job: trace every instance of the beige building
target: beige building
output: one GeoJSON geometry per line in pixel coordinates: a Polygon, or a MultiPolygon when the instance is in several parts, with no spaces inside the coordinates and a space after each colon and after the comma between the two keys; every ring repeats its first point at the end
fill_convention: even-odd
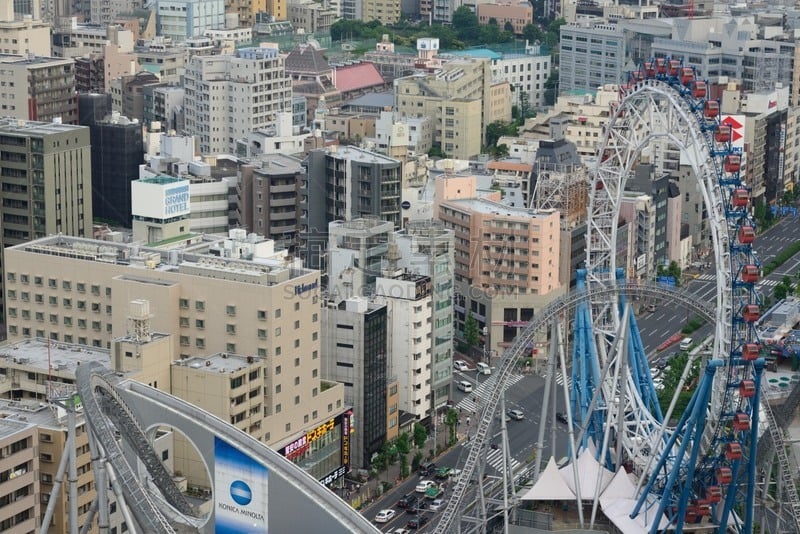
{"type": "Polygon", "coordinates": [[[400,0],[364,0],[362,3],[362,20],[367,21],[377,20],[386,25],[395,24],[400,20],[401,12],[400,0]]]}
{"type": "Polygon", "coordinates": [[[31,6],[34,11],[34,15],[30,17],[23,17],[20,13],[19,18],[15,17],[14,6],[14,0],[0,0],[0,53],[7,54],[23,55],[32,54],[48,58],[52,53],[51,49],[50,28],[49,24],[41,20],[39,10],[40,5],[38,0],[31,1],[31,6]]]}
{"type": "Polygon", "coordinates": [[[329,31],[334,22],[339,18],[338,12],[334,7],[330,7],[310,0],[297,0],[289,3],[288,8],[288,19],[292,24],[295,29],[303,29],[307,34],[316,33],[321,33],[329,31]]]}
{"type": "Polygon", "coordinates": [[[78,124],[77,99],[75,91],[75,68],[73,60],[49,57],[8,55],[0,57],[0,115],[19,119],[49,121],[57,120],[67,124],[78,124]]]}
{"type": "MultiPolygon", "coordinates": [[[[283,259],[285,252],[272,250],[272,241],[228,239],[203,242],[180,250],[162,250],[108,242],[55,236],[8,249],[6,256],[6,271],[8,307],[8,334],[10,341],[36,337],[109,349],[113,339],[128,336],[130,300],[148,300],[152,324],[170,337],[172,359],[210,356],[221,352],[252,355],[262,361],[267,380],[265,386],[274,387],[264,399],[262,412],[270,421],[254,437],[272,444],[292,437],[300,421],[308,421],[309,426],[329,416],[328,403],[335,407],[342,399],[341,387],[322,387],[319,375],[319,273],[301,268],[283,259]],[[278,384],[286,395],[273,394],[278,384]]],[[[141,380],[167,390],[161,381],[170,381],[162,369],[148,370],[141,380]]]]}
{"type": "Polygon", "coordinates": [[[462,185],[456,187],[455,198],[442,200],[438,205],[438,218],[455,233],[455,306],[457,329],[462,331],[467,316],[471,313],[488,336],[485,340],[488,351],[502,351],[516,336],[519,327],[532,319],[535,309],[540,309],[565,291],[559,280],[560,231],[559,213],[554,210],[540,211],[511,207],[486,198],[477,198],[472,185],[472,198],[467,197],[470,193],[469,178],[443,176],[439,180],[456,180],[462,185]]]}
{"type": "Polygon", "coordinates": [[[39,523],[38,505],[40,498],[38,471],[38,440],[37,427],[33,424],[23,421],[0,417],[0,531],[7,532],[33,533],[37,531],[39,523]]]}
{"type": "Polygon", "coordinates": [[[524,27],[533,22],[533,6],[527,1],[515,3],[511,2],[493,3],[477,3],[477,16],[480,24],[488,25],[493,18],[501,30],[505,29],[506,24],[510,23],[513,28],[513,33],[518,36],[523,35],[524,27]]]}
{"type": "Polygon", "coordinates": [[[182,47],[174,46],[169,42],[159,38],[141,47],[137,47],[135,52],[138,62],[139,70],[144,70],[156,75],[161,82],[180,85],[185,72],[186,50],[182,47]]]}
{"type": "Polygon", "coordinates": [[[448,157],[459,159],[474,159],[482,152],[486,126],[494,121],[511,121],[511,89],[507,82],[492,84],[490,63],[487,59],[459,58],[444,63],[441,69],[429,74],[416,74],[395,80],[395,95],[398,118],[411,117],[429,117],[436,121],[434,130],[438,133],[434,139],[448,157]]]}

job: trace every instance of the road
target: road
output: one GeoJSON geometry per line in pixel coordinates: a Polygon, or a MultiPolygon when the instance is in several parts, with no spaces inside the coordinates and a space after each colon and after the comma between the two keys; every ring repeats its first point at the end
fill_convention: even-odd
{"type": "MultiPolygon", "coordinates": [[[[512,459],[512,468],[528,463],[532,460],[539,429],[541,406],[543,402],[545,379],[534,375],[519,375],[506,394],[506,409],[520,409],[525,413],[525,419],[521,421],[512,420],[507,422],[507,432],[512,459]]],[[[399,499],[403,496],[414,491],[414,487],[423,478],[414,475],[385,494],[365,511],[366,517],[373,518],[378,511],[385,508],[395,509],[398,513],[391,522],[379,526],[383,532],[391,532],[398,528],[403,528],[412,516],[396,506],[399,499]]],[[[479,386],[490,377],[469,372],[454,372],[454,381],[467,380],[476,385],[473,393],[465,394],[457,391],[454,402],[462,407],[460,432],[474,432],[477,426],[474,415],[465,408],[474,405],[473,397],[478,397],[478,405],[487,391],[479,386]],[[469,428],[465,425],[467,416],[471,417],[469,428]]],[[[568,438],[566,424],[548,422],[547,428],[555,428],[555,432],[547,432],[543,458],[549,458],[552,448],[552,438],[555,437],[556,454],[554,455],[558,460],[566,455],[568,438]]],[[[460,468],[466,459],[470,443],[461,443],[446,453],[437,461],[437,465],[460,468]]],[[[500,448],[488,450],[485,475],[498,478],[501,474],[498,468],[502,467],[502,454],[500,448]]],[[[556,409],[549,412],[565,411],[563,388],[557,388],[556,409]]],[[[499,420],[493,430],[495,435],[492,441],[500,445],[499,420]]],[[[433,520],[434,512],[422,512],[432,517],[429,525],[436,524],[433,520]]],[[[444,495],[445,500],[451,495],[447,490],[444,495]]],[[[426,532],[425,527],[419,532],[426,532]]]]}
{"type": "MultiPolygon", "coordinates": [[[[681,329],[692,316],[687,310],[669,303],[659,303],[654,313],[641,312],[637,318],[640,333],[647,353],[652,354],[660,343],[681,329]]],[[[753,245],[762,264],[766,264],[779,253],[797,240],[800,223],[798,219],[786,217],[764,233],[757,237],[753,245]]],[[[786,274],[793,277],[800,268],[800,252],[758,283],[757,290],[764,296],[772,296],[773,289],[786,274]]],[[[699,301],[708,301],[716,298],[716,277],[713,266],[709,269],[702,271],[697,278],[688,282],[687,289],[697,295],[699,301]]],[[[698,341],[712,333],[711,325],[707,324],[691,335],[698,341]]]]}

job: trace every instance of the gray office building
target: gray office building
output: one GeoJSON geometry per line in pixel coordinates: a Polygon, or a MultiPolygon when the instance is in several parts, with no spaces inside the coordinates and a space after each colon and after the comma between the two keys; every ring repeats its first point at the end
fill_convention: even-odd
{"type": "Polygon", "coordinates": [[[582,20],[578,22],[563,25],[560,30],[559,94],[574,92],[592,92],[602,85],[620,83],[626,62],[626,53],[625,34],[619,26],[596,20],[582,20]]]}

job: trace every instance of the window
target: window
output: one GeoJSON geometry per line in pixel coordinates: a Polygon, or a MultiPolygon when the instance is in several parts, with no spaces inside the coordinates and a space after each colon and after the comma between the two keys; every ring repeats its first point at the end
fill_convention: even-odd
{"type": "Polygon", "coordinates": [[[226,327],[226,332],[229,334],[235,334],[236,332],[236,325],[234,324],[227,324],[226,327]]]}
{"type": "Polygon", "coordinates": [[[72,306],[71,301],[72,300],[68,298],[64,298],[63,300],[62,298],[62,306],[65,308],[70,309],[72,306]]]}
{"type": "Polygon", "coordinates": [[[282,385],[281,384],[277,384],[275,387],[275,394],[277,394],[281,393],[282,389],[282,385]]]}
{"type": "Polygon", "coordinates": [[[205,348],[205,343],[204,338],[196,338],[195,342],[195,346],[198,348],[205,348]]]}
{"type": "Polygon", "coordinates": [[[297,387],[300,383],[300,377],[295,377],[294,382],[294,383],[297,387]]]}
{"type": "Polygon", "coordinates": [[[92,329],[95,331],[100,331],[101,329],[101,322],[99,321],[92,321],[92,329]]]}
{"type": "Polygon", "coordinates": [[[229,316],[235,316],[236,314],[236,307],[231,305],[227,305],[229,306],[226,306],[226,314],[229,316]]]}
{"type": "Polygon", "coordinates": [[[35,319],[40,322],[41,322],[44,320],[44,316],[43,312],[35,312],[35,319]]]}
{"type": "Polygon", "coordinates": [[[187,317],[180,317],[179,322],[180,326],[183,327],[189,327],[189,318],[187,317]]]}
{"type": "Polygon", "coordinates": [[[50,288],[55,289],[57,288],[57,280],[52,278],[50,278],[48,282],[50,288]]]}
{"type": "Polygon", "coordinates": [[[190,340],[189,336],[182,336],[184,335],[180,336],[180,345],[183,346],[189,346],[190,342],[190,340]]]}
{"type": "Polygon", "coordinates": [[[275,369],[275,375],[277,375],[281,374],[281,367],[279,364],[275,369]]]}
{"type": "Polygon", "coordinates": [[[259,339],[266,339],[267,335],[267,333],[266,329],[259,329],[258,328],[257,333],[259,339]]]}
{"type": "Polygon", "coordinates": [[[295,339],[294,342],[294,346],[295,348],[299,348],[300,346],[300,341],[299,339],[295,339]]]}
{"type": "Polygon", "coordinates": [[[294,403],[295,405],[299,405],[300,403],[300,396],[298,395],[296,395],[294,399],[294,403]]]}
{"type": "Polygon", "coordinates": [[[98,303],[94,302],[93,304],[92,302],[92,312],[97,313],[99,313],[101,309],[101,305],[98,303]]]}
{"type": "Polygon", "coordinates": [[[188,309],[189,307],[189,300],[185,298],[180,298],[179,301],[179,305],[181,309],[188,309]]]}
{"type": "Polygon", "coordinates": [[[58,298],[55,296],[49,296],[48,299],[50,305],[53,306],[57,306],[58,302],[58,298]]]}
{"type": "Polygon", "coordinates": [[[204,329],[204,320],[202,319],[196,319],[195,322],[195,327],[198,329],[204,329]]]}
{"type": "Polygon", "coordinates": [[[14,282],[16,281],[16,277],[15,273],[11,272],[8,272],[7,275],[7,280],[10,282],[14,282]]]}
{"type": "Polygon", "coordinates": [[[300,306],[299,302],[295,302],[294,305],[294,309],[295,311],[299,311],[300,310],[300,306]]]}
{"type": "Polygon", "coordinates": [[[278,346],[275,350],[275,354],[276,356],[280,356],[282,352],[282,347],[278,346]]]}
{"type": "Polygon", "coordinates": [[[196,301],[195,303],[195,307],[196,311],[203,312],[205,309],[205,305],[204,301],[196,301]]]}
{"type": "Polygon", "coordinates": [[[279,327],[278,326],[275,330],[275,336],[277,337],[281,335],[281,328],[279,327]]]}
{"type": "Polygon", "coordinates": [[[277,404],[275,408],[275,412],[276,414],[281,412],[282,411],[282,407],[281,404],[277,404]]]}
{"type": "MultiPolygon", "coordinates": [[[[295,367],[299,367],[300,365],[300,358],[295,357],[294,362],[295,367]]],[[[299,378],[297,382],[299,383],[299,378]]]]}
{"type": "Polygon", "coordinates": [[[282,314],[282,312],[280,308],[275,310],[275,318],[280,318],[282,314]]]}
{"type": "Polygon", "coordinates": [[[319,314],[315,313],[313,314],[312,315],[312,322],[317,322],[318,320],[318,315],[319,314]]]}
{"type": "Polygon", "coordinates": [[[79,282],[78,282],[76,286],[77,287],[77,291],[81,293],[85,293],[86,287],[85,288],[85,283],[79,282]]]}
{"type": "Polygon", "coordinates": [[[99,285],[94,285],[94,283],[91,287],[91,293],[96,296],[99,296],[100,294],[100,289],[99,285]]]}
{"type": "Polygon", "coordinates": [[[298,320],[297,319],[294,323],[294,329],[296,330],[300,329],[300,321],[298,320]]]}
{"type": "Polygon", "coordinates": [[[62,286],[63,290],[70,291],[71,289],[71,281],[66,281],[66,280],[62,282],[62,286]]]}
{"type": "Polygon", "coordinates": [[[267,312],[263,310],[258,310],[257,314],[257,318],[262,321],[266,320],[267,316],[267,312]]]}
{"type": "Polygon", "coordinates": [[[235,353],[236,351],[236,347],[235,343],[226,343],[226,351],[228,352],[235,353]]]}
{"type": "Polygon", "coordinates": [[[86,327],[86,320],[81,318],[79,318],[78,321],[78,327],[82,329],[85,329],[86,327]]]}
{"type": "Polygon", "coordinates": [[[42,276],[35,276],[34,279],[34,284],[37,286],[41,287],[43,284],[43,280],[42,276]]]}

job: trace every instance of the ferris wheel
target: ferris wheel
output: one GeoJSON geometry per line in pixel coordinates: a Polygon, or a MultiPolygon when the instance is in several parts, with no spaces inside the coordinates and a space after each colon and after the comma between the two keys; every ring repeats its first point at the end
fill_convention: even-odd
{"type": "MultiPolygon", "coordinates": [[[[613,472],[622,468],[638,477],[637,498],[626,515],[650,514],[651,519],[642,523],[642,531],[655,533],[670,526],[680,533],[685,525],[700,524],[723,531],[752,532],[761,381],[764,364],[755,325],[762,313],[756,288],[761,265],[754,251],[755,225],[749,214],[752,189],[743,178],[743,156],[734,144],[732,127],[721,120],[719,102],[711,97],[708,82],[697,78],[695,70],[672,58],[656,58],[629,73],[628,82],[619,88],[619,100],[611,107],[590,185],[586,267],[579,272],[577,291],[549,305],[521,332],[506,352],[495,378],[493,395],[487,401],[461,477],[435,531],[445,533],[458,518],[473,471],[481,472],[481,452],[515,364],[526,355],[539,332],[552,322],[553,355],[558,338],[563,337],[556,323],[568,312],[574,312],[571,386],[563,386],[569,410],[571,462],[575,462],[580,449],[590,449],[600,464],[613,472]],[[669,292],[649,284],[627,281],[617,263],[619,218],[626,180],[643,157],[667,148],[678,149],[704,201],[713,246],[717,288],[716,299],[710,307],[693,301],[693,296],[669,292]],[[628,298],[634,295],[673,299],[713,321],[714,333],[709,356],[687,363],[701,368],[693,384],[680,383],[695,390],[684,414],[673,413],[679,391],[662,414],[628,298]]],[[[579,500],[594,499],[592,522],[599,502],[599,487],[585,489],[579,500]]]]}

